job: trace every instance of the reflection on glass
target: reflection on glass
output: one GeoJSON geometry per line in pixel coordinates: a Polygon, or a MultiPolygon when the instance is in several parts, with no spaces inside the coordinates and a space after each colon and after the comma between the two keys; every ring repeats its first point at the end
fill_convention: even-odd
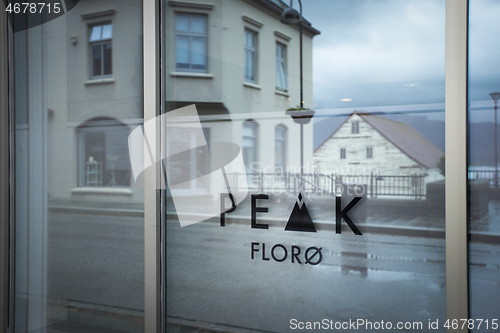
{"type": "Polygon", "coordinates": [[[16,249],[15,264],[15,332],[142,332],[144,324],[144,278],[143,189],[132,182],[128,142],[129,133],[143,122],[142,76],[142,1],[81,1],[63,16],[42,25],[14,34],[15,130],[16,249]]]}
{"type": "Polygon", "coordinates": [[[207,47],[206,43],[207,37],[207,33],[206,29],[207,23],[207,19],[205,15],[181,13],[175,13],[175,27],[176,41],[175,45],[176,53],[176,70],[206,71],[206,51],[207,47]]]}
{"type": "MultiPolygon", "coordinates": [[[[165,112],[169,113],[186,105],[196,104],[201,126],[208,131],[206,161],[210,166],[218,162],[213,146],[219,143],[229,143],[239,146],[246,169],[206,177],[208,190],[201,194],[194,186],[166,194],[166,330],[187,330],[210,326],[222,330],[234,328],[280,332],[294,330],[293,322],[325,322],[333,326],[358,319],[389,322],[402,332],[411,328],[396,326],[398,322],[420,323],[423,330],[428,329],[429,320],[444,323],[446,315],[445,285],[444,172],[439,166],[444,157],[444,0],[386,2],[303,0],[303,56],[301,61],[299,27],[282,23],[279,16],[268,16],[269,7],[279,14],[288,8],[290,2],[269,0],[251,3],[235,0],[199,6],[194,17],[204,17],[209,22],[206,38],[206,75],[194,75],[191,56],[193,33],[187,14],[179,13],[173,5],[165,7],[165,25],[173,30],[165,33],[163,42],[166,55],[164,74],[167,79],[165,112]],[[246,198],[236,204],[231,195],[238,190],[248,190],[246,198]],[[300,69],[302,63],[303,75],[304,110],[300,109],[300,69]],[[185,225],[186,216],[203,222],[185,225]]],[[[181,159],[171,156],[171,164],[180,171],[204,168],[192,166],[199,160],[195,151],[181,159]]],[[[359,331],[372,332],[375,328],[362,326],[359,331]]]]}
{"type": "Polygon", "coordinates": [[[498,321],[498,308],[500,304],[500,295],[498,287],[500,272],[500,242],[499,213],[500,203],[498,193],[498,133],[497,106],[500,89],[500,67],[498,63],[499,50],[489,41],[500,32],[500,26],[496,17],[500,11],[500,4],[493,1],[475,0],[469,2],[469,64],[468,83],[469,115],[468,151],[469,161],[468,170],[470,210],[469,208],[470,227],[469,268],[470,318],[485,320],[480,329],[470,330],[476,332],[486,332],[495,331],[493,320],[498,321]]]}

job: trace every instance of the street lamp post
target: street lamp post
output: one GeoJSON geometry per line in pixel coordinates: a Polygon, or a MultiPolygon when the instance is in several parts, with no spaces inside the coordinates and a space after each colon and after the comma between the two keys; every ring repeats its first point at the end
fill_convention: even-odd
{"type": "Polygon", "coordinates": [[[495,109],[494,116],[495,121],[494,130],[494,146],[495,166],[495,174],[494,176],[495,188],[498,188],[498,169],[497,148],[497,104],[499,97],[500,99],[500,93],[498,92],[497,92],[489,94],[494,101],[494,111],[495,109]]]}

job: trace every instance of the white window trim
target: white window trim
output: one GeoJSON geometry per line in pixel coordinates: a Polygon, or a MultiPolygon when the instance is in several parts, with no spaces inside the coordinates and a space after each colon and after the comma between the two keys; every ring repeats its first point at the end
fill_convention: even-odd
{"type": "MultiPolygon", "coordinates": [[[[242,141],[246,138],[251,138],[254,142],[254,152],[253,161],[248,165],[247,165],[245,160],[245,166],[250,167],[252,163],[258,163],[259,161],[259,148],[258,150],[259,142],[259,124],[254,120],[248,119],[250,120],[245,120],[242,125],[242,141]],[[254,131],[252,136],[246,135],[244,133],[244,128],[246,127],[250,128],[254,131]]],[[[242,143],[242,149],[244,148],[242,143]]]]}
{"type": "Polygon", "coordinates": [[[369,159],[373,159],[373,147],[369,146],[370,147],[366,147],[366,158],[369,159]]]}
{"type": "Polygon", "coordinates": [[[259,29],[263,27],[265,25],[247,16],[242,16],[243,21],[244,21],[254,26],[254,27],[259,29]]]}
{"type": "Polygon", "coordinates": [[[247,33],[252,35],[254,44],[254,46],[250,46],[245,43],[244,44],[244,82],[248,83],[257,84],[258,78],[258,37],[259,35],[257,31],[251,29],[245,28],[244,31],[244,39],[246,42],[247,33]],[[253,54],[252,63],[252,74],[253,78],[246,78],[246,58],[247,50],[253,54]]]}
{"type": "MultiPolygon", "coordinates": [[[[91,37],[93,27],[99,26],[110,25],[113,27],[113,23],[110,19],[96,23],[88,24],[88,28],[89,34],[87,40],[89,59],[89,77],[90,79],[85,82],[94,81],[98,81],[106,79],[112,79],[113,75],[113,65],[114,63],[113,58],[114,54],[113,49],[113,33],[111,38],[99,40],[94,42],[90,41],[90,35],[91,37]],[[111,45],[111,74],[103,74],[95,76],[93,75],[92,50],[92,46],[97,45],[103,45],[108,43],[112,44],[111,45]]],[[[102,73],[104,70],[104,52],[101,46],[101,67],[102,73]]],[[[92,16],[93,17],[101,17],[102,15],[92,16]]]]}
{"type": "Polygon", "coordinates": [[[346,159],[347,157],[347,149],[345,148],[340,148],[340,159],[346,159]]]}
{"type": "Polygon", "coordinates": [[[276,59],[275,63],[276,69],[275,74],[277,71],[277,69],[280,64],[283,64],[284,69],[285,81],[285,86],[279,86],[278,83],[278,79],[277,74],[275,79],[276,83],[275,87],[277,91],[281,91],[285,93],[289,92],[288,91],[288,79],[287,58],[288,49],[287,51],[287,45],[278,41],[276,41],[275,48],[275,52],[277,51],[277,48],[282,48],[284,55],[284,57],[280,57],[279,58],[277,54],[275,54],[275,59],[276,59]]]}
{"type": "Polygon", "coordinates": [[[361,123],[357,120],[351,122],[351,134],[359,134],[360,132],[360,128],[359,123],[361,123]]]}
{"type": "MultiPolygon", "coordinates": [[[[194,73],[205,74],[209,73],[208,53],[209,45],[209,33],[208,29],[209,25],[209,14],[201,12],[179,11],[175,11],[173,15],[174,32],[173,45],[174,45],[173,50],[173,61],[174,59],[173,68],[175,69],[175,73],[194,73]],[[205,48],[204,52],[205,62],[205,69],[181,68],[177,68],[176,42],[177,36],[182,36],[192,38],[192,37],[205,38],[205,48]],[[205,33],[193,32],[192,31],[186,32],[177,31],[175,27],[176,21],[178,15],[195,16],[201,16],[205,17],[205,33]]],[[[191,58],[188,63],[191,67],[191,58]]]]}
{"type": "MultiPolygon", "coordinates": [[[[274,130],[275,138],[275,148],[276,146],[276,142],[278,141],[283,143],[283,163],[282,168],[283,166],[283,171],[286,171],[287,165],[288,153],[287,155],[288,143],[288,129],[285,125],[281,124],[279,124],[275,126],[275,132],[274,130]],[[280,131],[284,134],[283,137],[279,137],[276,135],[278,131],[280,131]]],[[[277,167],[276,162],[277,161],[276,156],[276,152],[275,150],[274,158],[274,162],[275,168],[277,167]]]]}

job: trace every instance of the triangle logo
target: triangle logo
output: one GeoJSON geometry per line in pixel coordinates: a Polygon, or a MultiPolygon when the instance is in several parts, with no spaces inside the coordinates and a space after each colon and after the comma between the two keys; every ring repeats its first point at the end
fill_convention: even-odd
{"type": "Polygon", "coordinates": [[[291,231],[308,232],[316,232],[314,224],[306,206],[305,202],[302,202],[302,196],[299,192],[298,200],[295,204],[290,216],[287,224],[285,230],[291,231]]]}

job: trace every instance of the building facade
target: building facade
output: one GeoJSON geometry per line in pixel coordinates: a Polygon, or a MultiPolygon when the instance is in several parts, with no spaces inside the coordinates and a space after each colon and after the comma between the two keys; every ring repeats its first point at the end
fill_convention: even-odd
{"type": "Polygon", "coordinates": [[[444,178],[439,173],[437,164],[444,153],[430,142],[421,134],[409,125],[396,121],[366,113],[354,112],[337,128],[332,130],[332,134],[315,148],[314,155],[314,164],[316,171],[320,173],[346,175],[363,175],[367,176],[372,174],[381,175],[427,175],[426,179],[432,181],[444,178]]]}
{"type": "MultiPolygon", "coordinates": [[[[300,104],[300,36],[298,27],[284,24],[280,21],[281,12],[288,7],[283,1],[236,1],[210,0],[202,3],[171,1],[167,2],[165,18],[166,22],[165,46],[166,112],[195,103],[199,114],[207,142],[231,142],[241,146],[247,174],[286,172],[298,172],[300,165],[300,127],[284,112],[289,108],[300,104]]],[[[306,106],[312,107],[312,38],[320,33],[304,20],[303,41],[303,80],[304,102],[306,106]]],[[[312,124],[304,128],[304,159],[312,163],[312,124]]],[[[205,160],[200,160],[198,165],[192,165],[193,171],[205,164],[205,160]]],[[[210,193],[216,200],[218,193],[210,193]]],[[[197,145],[191,142],[187,145],[197,145]]]]}
{"type": "MultiPolygon", "coordinates": [[[[299,128],[285,112],[289,108],[299,104],[299,29],[279,22],[281,13],[286,6],[282,1],[215,1],[199,2],[166,1],[165,22],[165,108],[166,112],[195,103],[202,122],[207,142],[232,142],[242,147],[247,173],[285,171],[289,169],[296,173],[300,166],[300,143],[299,128]],[[277,149],[268,149],[271,139],[277,149]],[[234,12],[242,14],[235,18],[234,12]]],[[[141,2],[131,0],[124,3],[115,1],[95,2],[82,2],[68,13],[66,17],[50,23],[48,27],[51,33],[47,43],[50,55],[49,71],[53,77],[65,77],[64,80],[48,80],[50,89],[60,93],[50,95],[48,102],[48,125],[57,135],[49,136],[48,147],[52,153],[49,163],[49,196],[53,199],[90,200],[108,200],[139,203],[143,200],[143,191],[133,180],[128,159],[128,134],[136,127],[142,124],[141,62],[142,56],[139,46],[142,40],[142,32],[137,9],[141,2]]],[[[306,106],[312,105],[312,38],[320,33],[305,20],[303,39],[304,100],[306,106]]],[[[305,126],[304,143],[304,156],[307,161],[312,161],[312,126],[305,126]]],[[[217,195],[209,192],[207,184],[195,189],[197,194],[217,195]]],[[[206,161],[200,159],[191,166],[195,175],[206,161]]],[[[192,136],[187,134],[186,144],[196,146],[192,136]]]]}

